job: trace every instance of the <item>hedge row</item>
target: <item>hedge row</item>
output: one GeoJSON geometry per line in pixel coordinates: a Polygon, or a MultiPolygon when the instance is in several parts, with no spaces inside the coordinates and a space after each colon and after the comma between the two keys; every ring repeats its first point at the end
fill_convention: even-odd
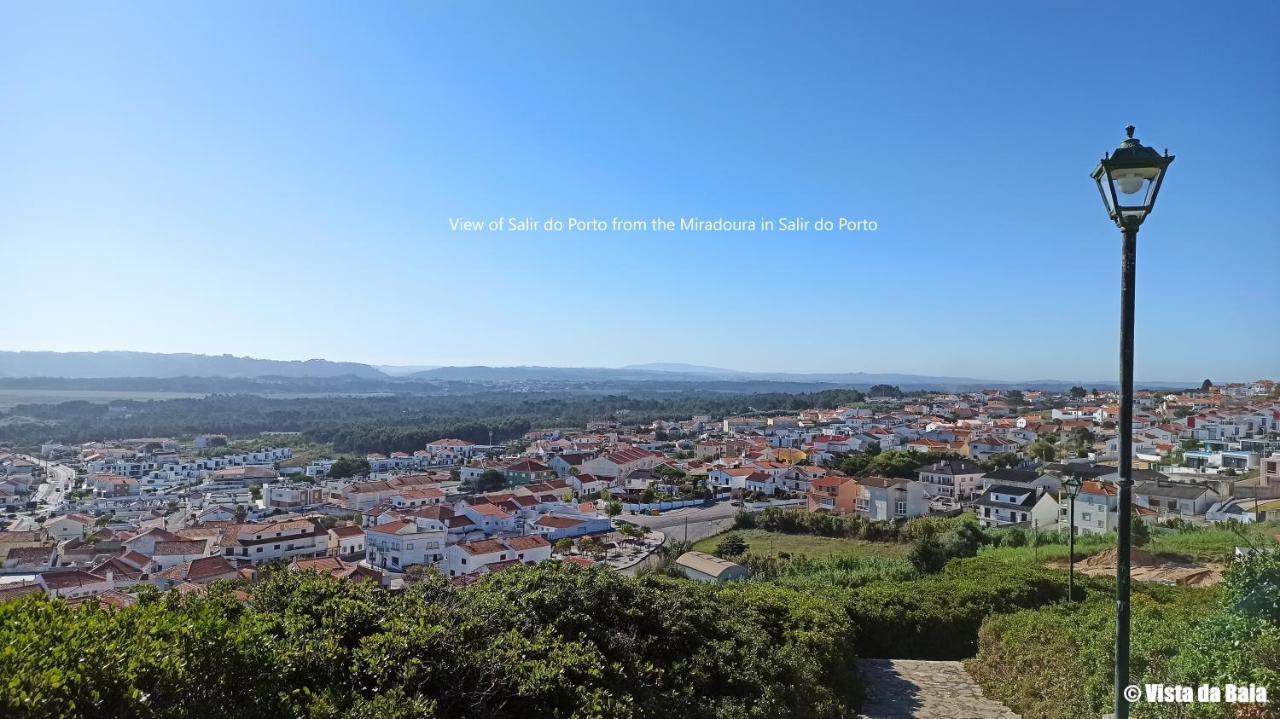
{"type": "Polygon", "coordinates": [[[1064,573],[1023,564],[1008,564],[977,557],[951,560],[941,574],[905,582],[876,582],[850,590],[846,599],[847,613],[858,629],[857,646],[859,656],[912,659],[951,660],[972,657],[976,651],[979,628],[986,616],[1035,607],[1064,599],[1067,593],[1064,573]]]}
{"type": "Polygon", "coordinates": [[[444,717],[711,717],[725,719],[847,717],[859,703],[851,624],[821,596],[762,584],[716,587],[660,578],[632,580],[611,572],[545,563],[537,567],[509,570],[457,591],[435,577],[400,595],[376,592],[366,585],[282,572],[241,601],[227,587],[214,589],[208,597],[154,595],[128,609],[78,608],[38,598],[0,604],[0,717],[33,717],[357,717],[384,719],[444,717]]]}

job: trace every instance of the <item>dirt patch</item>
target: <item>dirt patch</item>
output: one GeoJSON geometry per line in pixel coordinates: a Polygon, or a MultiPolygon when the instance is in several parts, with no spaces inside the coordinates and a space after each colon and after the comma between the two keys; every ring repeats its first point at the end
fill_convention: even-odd
{"type": "MultiPolygon", "coordinates": [[[[1172,560],[1158,557],[1138,548],[1132,548],[1130,554],[1130,574],[1133,580],[1190,586],[1206,586],[1218,584],[1222,580],[1223,565],[1215,563],[1201,563],[1172,560]]],[[[1077,562],[1077,571],[1088,576],[1111,576],[1115,574],[1118,551],[1114,547],[1077,562]]],[[[1067,561],[1059,560],[1050,564],[1056,568],[1067,569],[1067,561]]]]}

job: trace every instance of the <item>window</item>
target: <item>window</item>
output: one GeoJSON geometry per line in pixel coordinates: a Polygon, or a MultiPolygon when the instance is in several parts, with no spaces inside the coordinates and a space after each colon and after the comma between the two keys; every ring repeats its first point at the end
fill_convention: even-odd
{"type": "Polygon", "coordinates": [[[907,502],[900,500],[895,503],[895,510],[898,515],[905,515],[907,511],[907,502]]]}
{"type": "Polygon", "coordinates": [[[1083,512],[1080,518],[1084,521],[1090,521],[1091,519],[1091,513],[1087,512],[1083,512]]]}
{"type": "Polygon", "coordinates": [[[857,511],[867,511],[869,508],[869,503],[867,499],[860,499],[862,498],[856,500],[855,504],[857,511]]]}

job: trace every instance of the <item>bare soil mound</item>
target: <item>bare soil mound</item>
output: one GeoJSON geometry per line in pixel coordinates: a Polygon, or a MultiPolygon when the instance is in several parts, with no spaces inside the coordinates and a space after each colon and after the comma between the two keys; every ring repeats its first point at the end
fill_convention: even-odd
{"type": "MultiPolygon", "coordinates": [[[[1130,555],[1130,573],[1133,580],[1190,586],[1205,586],[1217,584],[1221,581],[1223,568],[1222,564],[1186,562],[1161,558],[1139,548],[1132,548],[1130,555]]],[[[1117,549],[1112,547],[1077,563],[1080,573],[1089,576],[1114,576],[1118,555],[1117,549]]],[[[1059,561],[1052,564],[1057,567],[1066,568],[1067,562],[1059,561]]]]}

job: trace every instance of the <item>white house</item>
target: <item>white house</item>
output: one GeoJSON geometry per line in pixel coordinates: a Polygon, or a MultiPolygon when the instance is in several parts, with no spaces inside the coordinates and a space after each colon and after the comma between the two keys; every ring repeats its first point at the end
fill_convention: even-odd
{"type": "Polygon", "coordinates": [[[659,453],[637,448],[626,448],[582,463],[580,470],[584,473],[599,476],[617,478],[641,469],[651,469],[664,460],[665,456],[659,453]]]}
{"type": "Polygon", "coordinates": [[[855,512],[873,520],[889,520],[902,519],[927,515],[929,511],[928,500],[920,483],[911,480],[882,477],[865,477],[854,480],[857,488],[855,495],[855,512]]]}
{"type": "Polygon", "coordinates": [[[985,527],[998,527],[1007,525],[1029,523],[1033,528],[1056,529],[1059,509],[1056,497],[1040,487],[993,484],[980,496],[976,503],[980,526],[985,527]]]}
{"type": "Polygon", "coordinates": [[[58,541],[70,539],[82,539],[95,527],[96,519],[87,515],[76,513],[69,514],[50,518],[43,523],[42,527],[48,536],[58,541]]]}
{"type": "Polygon", "coordinates": [[[1134,504],[1155,510],[1160,518],[1204,515],[1215,502],[1219,501],[1219,494],[1211,487],[1191,482],[1170,482],[1159,480],[1137,482],[1133,487],[1134,504]]]}
{"type": "Polygon", "coordinates": [[[310,557],[325,556],[328,548],[328,532],[308,519],[266,523],[248,523],[231,528],[223,536],[220,542],[224,556],[230,559],[259,563],[279,558],[310,557]]]}
{"type": "Polygon", "coordinates": [[[67,599],[81,599],[97,595],[115,589],[115,584],[112,574],[99,575],[78,569],[68,569],[50,571],[41,573],[37,580],[50,596],[67,599]]]}
{"type": "Polygon", "coordinates": [[[459,576],[484,571],[490,571],[517,563],[533,564],[550,558],[552,551],[552,545],[546,538],[539,536],[523,536],[517,537],[487,539],[478,541],[461,543],[449,546],[446,550],[446,568],[449,576],[459,576]]]}
{"type": "MultiPolygon", "coordinates": [[[[1084,481],[1075,500],[1075,526],[1077,534],[1102,534],[1117,530],[1119,519],[1118,487],[1114,483],[1097,481],[1084,481]]],[[[1068,530],[1070,499],[1064,491],[1059,497],[1060,505],[1059,529],[1064,531],[1068,530]]],[[[1155,513],[1146,507],[1134,506],[1135,514],[1139,516],[1149,516],[1155,513]]]]}
{"type": "Polygon", "coordinates": [[[576,491],[582,495],[593,494],[603,492],[611,485],[614,478],[608,477],[600,477],[589,474],[568,475],[565,481],[576,491]]]}
{"type": "Polygon", "coordinates": [[[210,551],[208,539],[177,539],[168,541],[160,541],[156,542],[150,555],[154,566],[153,571],[162,571],[190,561],[208,556],[210,551]]]}
{"type": "Polygon", "coordinates": [[[366,547],[366,537],[364,528],[354,525],[345,525],[328,529],[328,555],[346,558],[364,555],[366,547]]]}
{"type": "Polygon", "coordinates": [[[447,529],[442,524],[428,520],[419,521],[415,518],[394,521],[367,527],[365,533],[368,564],[392,571],[404,571],[407,567],[415,565],[432,565],[444,559],[447,534],[447,529]]]}
{"type": "Polygon", "coordinates": [[[969,500],[981,493],[980,479],[985,471],[970,459],[937,461],[917,469],[918,480],[924,485],[925,493],[931,497],[945,497],[961,500],[969,500]]]}
{"type": "Polygon", "coordinates": [[[516,527],[514,514],[494,504],[482,503],[471,504],[465,503],[458,509],[461,513],[470,519],[476,527],[489,534],[505,531],[512,531],[516,527]]]}

